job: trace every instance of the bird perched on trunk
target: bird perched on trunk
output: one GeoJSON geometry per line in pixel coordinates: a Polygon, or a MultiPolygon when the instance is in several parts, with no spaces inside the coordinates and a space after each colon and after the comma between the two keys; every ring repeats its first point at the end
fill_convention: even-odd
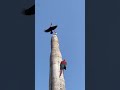
{"type": "Polygon", "coordinates": [[[60,73],[59,77],[60,77],[64,69],[66,70],[66,67],[67,63],[65,59],[62,61],[61,60],[60,67],[60,73]]]}
{"type": "Polygon", "coordinates": [[[35,5],[34,5],[30,7],[29,8],[22,11],[23,14],[26,15],[34,15],[35,13],[35,5]]]}
{"type": "MultiPolygon", "coordinates": [[[[44,31],[46,32],[50,32],[50,34],[53,34],[53,29],[54,31],[57,27],[57,25],[53,26],[52,27],[52,22],[50,26],[47,30],[44,31]]],[[[56,33],[55,30],[54,32],[56,33]]]]}

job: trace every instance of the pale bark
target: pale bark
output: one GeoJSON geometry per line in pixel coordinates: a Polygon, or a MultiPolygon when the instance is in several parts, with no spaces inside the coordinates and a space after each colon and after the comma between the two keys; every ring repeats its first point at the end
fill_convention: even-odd
{"type": "Polygon", "coordinates": [[[60,78],[59,76],[60,72],[60,63],[62,60],[62,56],[59,48],[59,44],[57,35],[53,35],[51,39],[51,47],[50,62],[50,74],[49,79],[50,77],[49,82],[49,90],[65,90],[65,82],[63,72],[60,78]]]}

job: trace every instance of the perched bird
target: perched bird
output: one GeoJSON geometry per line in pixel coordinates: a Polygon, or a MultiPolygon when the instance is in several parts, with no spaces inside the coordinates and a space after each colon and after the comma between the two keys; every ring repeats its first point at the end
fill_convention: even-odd
{"type": "Polygon", "coordinates": [[[35,5],[34,5],[29,8],[22,11],[23,14],[26,15],[34,15],[35,13],[35,5]]]}
{"type": "Polygon", "coordinates": [[[66,70],[66,67],[67,63],[65,59],[62,61],[61,60],[60,67],[60,73],[59,77],[60,77],[64,69],[66,70]]]}
{"type": "MultiPolygon", "coordinates": [[[[52,22],[51,25],[47,30],[44,31],[46,32],[50,32],[50,34],[53,34],[53,29],[54,31],[57,27],[57,25],[53,26],[52,27],[52,22]]],[[[55,33],[56,33],[56,32],[55,31],[55,33]]]]}

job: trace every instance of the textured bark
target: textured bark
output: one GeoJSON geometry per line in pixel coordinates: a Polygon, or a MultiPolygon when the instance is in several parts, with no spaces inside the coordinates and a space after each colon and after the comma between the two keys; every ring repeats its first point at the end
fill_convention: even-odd
{"type": "Polygon", "coordinates": [[[49,84],[49,90],[65,90],[65,82],[63,72],[60,78],[59,76],[60,72],[60,63],[62,60],[62,56],[59,48],[59,44],[57,35],[53,35],[51,39],[51,47],[50,62],[50,69],[49,84]]]}

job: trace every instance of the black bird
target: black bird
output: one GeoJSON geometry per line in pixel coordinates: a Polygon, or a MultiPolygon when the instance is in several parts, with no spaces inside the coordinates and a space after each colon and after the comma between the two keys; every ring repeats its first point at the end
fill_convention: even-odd
{"type": "Polygon", "coordinates": [[[35,3],[34,5],[30,7],[27,9],[23,10],[23,12],[21,12],[25,15],[34,15],[35,13],[35,3]]]}
{"type": "Polygon", "coordinates": [[[44,31],[46,32],[50,32],[50,34],[53,34],[53,29],[54,31],[57,27],[57,25],[53,26],[52,27],[52,22],[51,25],[47,30],[44,31]]]}

